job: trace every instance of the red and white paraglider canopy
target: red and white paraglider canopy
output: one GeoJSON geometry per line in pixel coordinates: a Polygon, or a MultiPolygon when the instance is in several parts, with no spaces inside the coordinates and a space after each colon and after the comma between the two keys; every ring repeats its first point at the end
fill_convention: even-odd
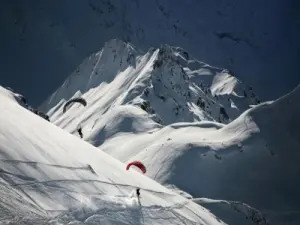
{"type": "Polygon", "coordinates": [[[131,163],[127,164],[126,170],[129,170],[130,167],[134,165],[135,166],[139,168],[145,175],[146,171],[146,167],[139,161],[132,161],[134,162],[129,162],[131,163]]]}

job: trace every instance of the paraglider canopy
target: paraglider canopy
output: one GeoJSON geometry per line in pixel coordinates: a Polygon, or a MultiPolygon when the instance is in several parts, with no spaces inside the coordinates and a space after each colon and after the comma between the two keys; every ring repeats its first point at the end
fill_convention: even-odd
{"type": "Polygon", "coordinates": [[[126,170],[130,170],[128,169],[133,165],[137,167],[145,174],[146,172],[146,167],[139,161],[132,161],[134,162],[129,162],[131,163],[127,164],[126,170]]]}
{"type": "Polygon", "coordinates": [[[88,105],[87,104],[86,100],[80,97],[76,98],[71,99],[65,103],[64,107],[63,108],[63,113],[67,112],[66,111],[71,105],[72,104],[76,102],[82,104],[84,106],[88,105]]]}

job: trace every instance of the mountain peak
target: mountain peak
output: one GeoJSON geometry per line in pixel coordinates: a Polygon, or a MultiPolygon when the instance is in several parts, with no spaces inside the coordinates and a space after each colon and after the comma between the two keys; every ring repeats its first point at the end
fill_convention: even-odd
{"type": "MultiPolygon", "coordinates": [[[[81,65],[71,74],[60,88],[40,107],[45,110],[49,110],[59,103],[62,99],[65,101],[73,97],[81,96],[87,99],[91,93],[102,96],[107,94],[107,90],[111,90],[119,89],[111,96],[103,102],[94,102],[100,108],[104,107],[107,110],[118,105],[131,104],[136,106],[147,112],[152,119],[158,123],[166,125],[176,122],[189,122],[207,120],[227,123],[234,119],[250,106],[252,97],[247,90],[243,90],[244,86],[238,79],[230,74],[228,70],[213,67],[192,58],[190,54],[180,47],[173,47],[166,44],[161,46],[157,49],[151,47],[147,53],[138,52],[131,44],[118,39],[113,39],[105,43],[104,47],[98,52],[85,59],[81,65]]],[[[55,107],[56,111],[61,109],[59,107],[55,107]]],[[[51,115],[55,112],[51,109],[51,115]]]]}

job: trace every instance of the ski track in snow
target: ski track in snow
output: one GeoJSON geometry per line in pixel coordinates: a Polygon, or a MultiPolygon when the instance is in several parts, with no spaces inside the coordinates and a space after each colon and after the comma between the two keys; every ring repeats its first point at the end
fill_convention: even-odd
{"type": "MultiPolygon", "coordinates": [[[[162,207],[163,206],[156,205],[142,206],[141,201],[135,197],[134,198],[130,197],[130,192],[134,186],[124,184],[110,183],[97,180],[52,180],[50,181],[38,182],[38,181],[26,183],[19,183],[9,184],[1,183],[2,186],[17,188],[22,193],[26,193],[26,186],[36,186],[41,185],[39,189],[47,188],[49,192],[56,191],[72,194],[84,195],[84,198],[96,198],[100,205],[97,206],[97,210],[93,211],[91,216],[85,215],[86,219],[82,221],[85,224],[91,224],[100,222],[106,224],[104,221],[110,222],[116,222],[119,224],[135,224],[134,220],[138,218],[141,213],[143,221],[150,219],[156,219],[157,224],[165,220],[169,224],[181,224],[176,222],[178,219],[186,224],[199,224],[181,216],[173,210],[182,208],[191,201],[187,200],[181,203],[175,203],[171,205],[162,207]],[[66,189],[65,187],[61,188],[59,186],[64,186],[64,183],[79,183],[77,182],[87,184],[95,182],[103,184],[130,188],[127,195],[118,195],[112,196],[98,193],[76,192],[66,189]],[[159,215],[154,217],[153,212],[157,214],[162,214],[161,217],[159,215]],[[110,208],[105,207],[108,204],[110,208]],[[137,211],[134,213],[131,211],[137,211]]],[[[63,210],[49,210],[45,209],[27,195],[36,207],[37,205],[39,211],[48,215],[55,215],[59,213],[59,216],[55,216],[52,220],[59,220],[60,217],[71,216],[70,218],[64,218],[64,220],[70,220],[70,222],[75,219],[72,214],[81,209],[77,207],[75,209],[63,210]]],[[[168,199],[171,200],[168,196],[172,197],[177,195],[142,188],[142,193],[148,192],[168,199]]],[[[18,223],[23,224],[20,217],[18,223]]],[[[30,164],[36,164],[36,162],[27,162],[30,164]]],[[[55,165],[56,167],[63,168],[63,166],[55,165]]],[[[5,171],[0,171],[0,173],[4,172],[5,171]]],[[[26,163],[25,161],[20,163],[26,163]]],[[[32,179],[31,177],[26,179],[32,179]]]]}

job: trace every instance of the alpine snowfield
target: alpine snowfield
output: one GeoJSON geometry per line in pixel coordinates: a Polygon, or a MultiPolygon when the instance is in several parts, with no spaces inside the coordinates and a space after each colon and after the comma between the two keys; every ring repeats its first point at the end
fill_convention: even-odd
{"type": "MultiPolygon", "coordinates": [[[[83,140],[99,148],[99,152],[105,152],[125,163],[134,160],[141,160],[147,168],[146,175],[185,197],[197,199],[201,198],[226,199],[209,203],[222,221],[231,224],[248,224],[242,218],[245,207],[251,215],[246,216],[252,224],[300,224],[298,185],[300,183],[299,150],[300,133],[299,106],[300,92],[299,87],[289,94],[273,102],[261,103],[250,86],[244,84],[228,70],[210,66],[193,58],[189,53],[180,48],[165,45],[157,49],[152,48],[146,53],[138,52],[134,46],[119,40],[110,40],[101,50],[85,60],[68,78],[60,88],[50,96],[40,108],[49,114],[51,122],[79,138],[78,127],[82,128],[83,140]],[[73,104],[64,114],[62,109],[66,101],[79,96],[87,101],[87,105],[73,104]],[[228,209],[223,204],[233,206],[239,213],[239,217],[229,216],[228,209]],[[243,208],[235,206],[239,201],[243,208]]],[[[208,204],[207,201],[194,201],[200,204],[208,204]]]]}
{"type": "Polygon", "coordinates": [[[178,195],[145,176],[134,170],[126,171],[124,164],[87,143],[53,125],[20,106],[17,102],[13,93],[1,87],[0,92],[1,109],[0,124],[0,162],[1,166],[0,177],[1,181],[0,186],[1,195],[0,212],[1,224],[115,224],[119,225],[132,224],[224,224],[207,210],[192,201],[178,195]],[[141,196],[139,200],[135,195],[135,187],[141,187],[141,196]]]}

